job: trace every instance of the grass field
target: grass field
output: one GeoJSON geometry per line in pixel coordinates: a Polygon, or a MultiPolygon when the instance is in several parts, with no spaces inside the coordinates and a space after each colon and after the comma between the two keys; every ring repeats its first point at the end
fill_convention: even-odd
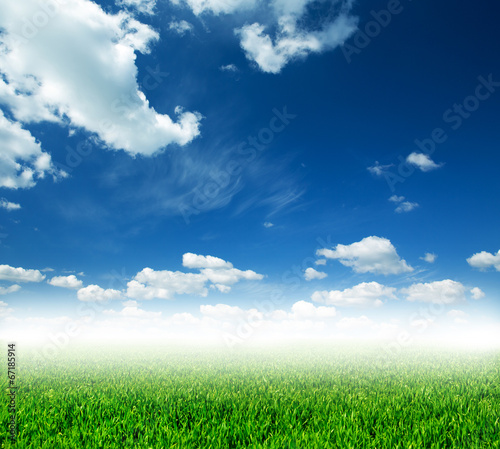
{"type": "MultiPolygon", "coordinates": [[[[500,353],[482,353],[409,350],[399,355],[390,355],[375,348],[348,347],[304,346],[293,350],[284,348],[235,350],[152,348],[141,349],[81,348],[60,352],[55,358],[34,360],[26,349],[17,356],[17,443],[13,445],[8,438],[9,417],[6,398],[2,398],[0,435],[2,448],[64,449],[83,448],[221,448],[474,448],[500,448],[500,353]]],[[[2,369],[1,390],[7,390],[6,370],[2,369]]],[[[6,367],[6,349],[0,361],[6,367]]]]}

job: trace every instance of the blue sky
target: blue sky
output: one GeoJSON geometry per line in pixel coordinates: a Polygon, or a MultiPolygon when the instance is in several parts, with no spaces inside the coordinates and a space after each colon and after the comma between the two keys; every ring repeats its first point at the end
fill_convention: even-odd
{"type": "Polygon", "coordinates": [[[0,302],[5,338],[16,329],[50,336],[72,323],[84,334],[96,331],[118,336],[124,330],[156,329],[151,335],[229,335],[244,341],[242,326],[252,328],[251,335],[379,336],[393,340],[405,332],[423,337],[467,335],[474,341],[498,341],[500,275],[498,141],[497,113],[500,100],[500,65],[498,57],[497,5],[490,1],[473,7],[455,2],[366,1],[132,0],[93,3],[87,0],[27,1],[22,6],[4,5],[0,26],[0,207],[0,302]],[[90,319],[81,309],[93,305],[96,314],[90,319]]]}

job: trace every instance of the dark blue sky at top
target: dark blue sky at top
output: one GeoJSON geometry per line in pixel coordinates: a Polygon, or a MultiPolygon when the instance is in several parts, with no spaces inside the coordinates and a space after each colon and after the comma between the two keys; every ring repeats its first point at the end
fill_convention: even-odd
{"type": "MultiPolygon", "coordinates": [[[[161,2],[154,17],[140,17],[146,23],[151,23],[161,36],[149,55],[137,55],[138,79],[152,107],[171,116],[177,104],[203,115],[201,135],[184,148],[173,147],[154,157],[132,157],[121,151],[106,151],[91,142],[86,148],[88,153],[70,173],[71,177],[56,183],[46,178],[33,189],[1,192],[9,200],[21,203],[23,208],[15,213],[2,211],[2,262],[15,266],[86,272],[85,281],[106,285],[103,273],[124,272],[130,276],[147,266],[157,269],[180,269],[183,252],[220,256],[242,269],[251,269],[268,275],[267,281],[280,283],[283,272],[314,254],[319,238],[346,245],[371,235],[389,238],[403,258],[416,267],[426,265],[418,259],[426,252],[438,253],[438,261],[424,277],[433,280],[447,278],[476,283],[487,292],[498,288],[498,273],[475,272],[466,262],[466,258],[479,251],[497,252],[499,245],[500,207],[498,165],[500,87],[455,131],[443,119],[443,113],[475,92],[479,75],[500,82],[498,7],[496,1],[401,1],[403,11],[348,63],[341,49],[313,55],[290,63],[277,75],[263,73],[246,59],[232,30],[249,17],[240,15],[195,17],[189,10],[161,2]],[[390,170],[396,174],[400,159],[417,150],[414,139],[427,139],[438,126],[446,131],[448,141],[438,145],[431,158],[444,167],[427,173],[416,171],[392,191],[384,178],[369,174],[368,166],[396,164],[390,170]],[[204,167],[220,172],[233,160],[242,165],[241,176],[231,176],[229,186],[215,199],[221,203],[185,221],[178,209],[183,194],[189,207],[194,187],[205,188],[204,167]],[[297,117],[252,161],[237,151],[237,146],[268,125],[274,110],[285,108],[297,117]],[[421,205],[409,213],[397,214],[388,198],[395,193],[421,205]],[[194,24],[194,32],[180,37],[167,29],[171,19],[184,19],[194,24]],[[157,67],[163,75],[160,84],[152,90],[143,85],[146,76],[157,67]],[[235,64],[240,71],[234,73],[219,70],[220,65],[235,64]],[[272,228],[263,227],[263,222],[273,222],[272,228]]],[[[89,136],[81,131],[68,138],[68,131],[56,125],[42,124],[28,127],[56,162],[67,166],[68,146],[74,149],[89,136]]],[[[348,268],[329,262],[324,288],[347,288],[353,276],[348,268]]],[[[370,13],[387,7],[387,1],[358,1],[353,12],[359,16],[361,30],[372,19],[370,13]]],[[[385,279],[375,275],[366,275],[356,281],[385,279]]],[[[252,13],[262,21],[263,11],[252,13]]]]}

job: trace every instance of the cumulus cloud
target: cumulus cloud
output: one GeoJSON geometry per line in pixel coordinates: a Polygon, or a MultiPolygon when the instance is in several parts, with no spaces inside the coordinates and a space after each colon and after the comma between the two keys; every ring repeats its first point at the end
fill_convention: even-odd
{"type": "Polygon", "coordinates": [[[385,174],[390,168],[394,166],[394,164],[382,165],[377,161],[376,162],[374,166],[371,166],[366,169],[372,174],[379,177],[385,174]]]}
{"type": "Polygon", "coordinates": [[[437,258],[437,255],[433,253],[425,253],[425,255],[419,259],[423,260],[428,263],[434,263],[437,258]]]}
{"type": "Polygon", "coordinates": [[[166,270],[160,271],[156,271],[150,268],[145,268],[135,276],[133,280],[128,282],[126,295],[131,298],[147,300],[156,298],[163,299],[171,299],[177,294],[190,294],[202,296],[207,296],[208,292],[206,285],[207,278],[201,274],[179,272],[179,271],[174,272],[166,270]]]}
{"type": "Polygon", "coordinates": [[[189,268],[193,269],[200,268],[233,268],[232,264],[220,258],[208,255],[208,256],[197,255],[193,253],[185,253],[183,256],[183,266],[189,268]]]}
{"type": "Polygon", "coordinates": [[[453,318],[458,318],[456,317],[463,318],[469,315],[463,311],[454,309],[447,312],[447,315],[453,318]]]}
{"type": "MultiPolygon", "coordinates": [[[[221,71],[232,72],[237,72],[238,70],[237,66],[234,64],[229,64],[227,65],[222,65],[220,68],[221,71]]],[[[264,226],[266,224],[265,222],[264,226]]]]}
{"type": "Polygon", "coordinates": [[[465,294],[466,290],[465,286],[458,282],[447,279],[445,280],[428,283],[420,283],[414,284],[407,288],[400,290],[403,294],[407,295],[407,300],[413,302],[417,301],[422,302],[438,304],[451,304],[463,302],[465,301],[465,294]]]}
{"type": "Polygon", "coordinates": [[[230,291],[231,286],[242,280],[261,280],[264,276],[251,270],[244,271],[233,267],[233,264],[217,257],[199,255],[192,253],[184,253],[183,258],[183,266],[188,268],[201,270],[199,273],[186,273],[178,271],[174,272],[166,270],[156,271],[150,268],[145,268],[134,277],[127,285],[127,296],[131,298],[144,299],[151,299],[155,298],[170,299],[179,294],[191,294],[204,297],[208,295],[208,288],[214,288],[225,294],[230,291]]]}
{"type": "Polygon", "coordinates": [[[215,289],[221,292],[222,293],[227,293],[232,289],[229,286],[221,284],[214,284],[210,286],[210,288],[215,289]]]}
{"type": "Polygon", "coordinates": [[[316,279],[320,280],[326,278],[328,275],[326,273],[317,271],[313,268],[307,268],[305,271],[304,278],[308,281],[314,280],[316,279]]]}
{"type": "Polygon", "coordinates": [[[459,310],[449,310],[451,311],[447,312],[447,316],[453,318],[454,322],[457,324],[465,324],[469,321],[465,318],[469,315],[463,311],[459,310]]]}
{"type": "Polygon", "coordinates": [[[313,304],[309,302],[303,301],[299,301],[292,305],[291,312],[291,317],[295,319],[319,319],[332,318],[336,316],[336,311],[335,307],[329,307],[321,306],[317,307],[313,304]]]}
{"type": "Polygon", "coordinates": [[[21,288],[19,285],[15,284],[8,287],[1,287],[0,285],[0,295],[5,295],[11,293],[13,293],[20,290],[21,288]]]}
{"type": "Polygon", "coordinates": [[[143,319],[148,318],[148,319],[155,318],[160,318],[163,312],[149,312],[141,309],[136,301],[126,301],[122,303],[124,307],[122,310],[118,312],[113,310],[104,310],[103,313],[105,315],[128,318],[139,318],[143,319]]]}
{"type": "MultiPolygon", "coordinates": [[[[344,43],[355,31],[357,27],[357,18],[350,15],[347,10],[342,11],[334,20],[326,23],[319,30],[309,30],[303,27],[303,19],[306,11],[305,4],[316,2],[305,0],[299,8],[290,8],[283,3],[275,9],[278,25],[278,30],[274,38],[265,32],[266,27],[258,23],[246,25],[236,31],[236,35],[240,38],[240,44],[248,59],[255,62],[262,71],[275,74],[280,72],[290,61],[303,58],[312,53],[319,53],[336,48],[344,43]]],[[[275,2],[276,6],[282,2],[275,2]]]]}
{"type": "Polygon", "coordinates": [[[154,13],[154,9],[156,5],[156,0],[117,0],[116,3],[119,6],[124,6],[141,13],[150,15],[154,13]]]}
{"type": "MultiPolygon", "coordinates": [[[[151,45],[158,39],[158,34],[149,26],[134,19],[130,13],[122,11],[117,14],[106,13],[99,5],[88,0],[73,0],[62,7],[55,1],[44,11],[37,0],[25,0],[17,4],[10,2],[3,5],[0,26],[3,31],[0,35],[0,64],[3,76],[0,80],[0,102],[9,109],[16,123],[9,122],[4,116],[0,120],[2,128],[7,128],[9,137],[23,143],[24,165],[17,166],[15,173],[9,168],[10,183],[22,187],[32,186],[35,178],[52,170],[49,156],[42,152],[39,145],[27,131],[23,131],[20,124],[51,122],[83,129],[95,135],[109,148],[122,149],[133,155],[151,155],[171,144],[185,145],[199,134],[200,115],[176,108],[176,123],[170,116],[159,113],[150,106],[137,81],[136,52],[148,53],[151,45]],[[24,20],[37,15],[44,15],[48,25],[38,27],[24,20]]],[[[149,77],[149,83],[158,81],[149,77]]],[[[12,167],[12,158],[6,166],[12,167]]],[[[143,4],[147,3],[135,1],[130,3],[143,4]]]]}
{"type": "Polygon", "coordinates": [[[202,275],[206,277],[206,279],[215,284],[229,285],[233,285],[241,280],[259,280],[263,279],[263,275],[257,273],[251,270],[243,271],[235,268],[225,269],[215,269],[207,268],[201,270],[202,275]]]}
{"type": "Polygon", "coordinates": [[[258,0],[171,0],[171,3],[178,5],[182,2],[190,7],[195,15],[199,15],[205,13],[211,13],[215,15],[232,13],[239,10],[243,10],[252,9],[256,5],[258,0]]]}
{"type": "MultiPolygon", "coordinates": [[[[240,38],[240,44],[247,58],[256,63],[261,70],[268,73],[279,73],[285,65],[294,60],[303,58],[312,53],[319,53],[333,49],[341,45],[356,31],[358,19],[350,14],[352,4],[351,0],[336,2],[330,6],[330,11],[324,14],[319,27],[310,28],[310,9],[323,6],[319,0],[308,0],[290,1],[276,0],[267,5],[268,10],[269,28],[275,28],[274,37],[267,33],[266,26],[260,23],[246,24],[242,27],[235,30],[235,34],[240,38]]],[[[210,13],[216,15],[233,13],[267,6],[256,0],[170,0],[175,4],[184,4],[191,8],[195,15],[210,13]]]]}
{"type": "Polygon", "coordinates": [[[473,299],[477,300],[482,299],[485,295],[485,294],[480,288],[476,287],[475,287],[470,290],[470,294],[471,293],[473,299]]]}
{"type": "Polygon", "coordinates": [[[387,287],[376,282],[366,283],[364,282],[351,288],[348,288],[342,291],[338,290],[326,291],[317,291],[312,294],[311,299],[315,302],[343,307],[360,306],[370,306],[377,307],[383,304],[382,298],[395,299],[395,294],[396,289],[391,287],[387,287]]]}
{"type": "Polygon", "coordinates": [[[404,196],[400,196],[394,195],[389,198],[389,201],[396,203],[399,203],[405,200],[405,198],[404,196]]]}
{"type": "Polygon", "coordinates": [[[77,279],[75,275],[70,275],[68,276],[56,276],[47,281],[47,283],[53,286],[64,288],[73,289],[79,289],[82,287],[83,283],[81,280],[77,279]]]}
{"type": "Polygon", "coordinates": [[[320,266],[325,266],[327,264],[327,260],[325,259],[319,259],[315,261],[315,265],[320,266]]]}
{"type": "Polygon", "coordinates": [[[349,330],[363,328],[371,327],[375,324],[372,320],[365,316],[359,317],[345,317],[340,320],[336,325],[339,329],[344,330],[349,330]]]}
{"type": "MultiPolygon", "coordinates": [[[[54,167],[50,155],[42,150],[40,143],[36,141],[29,131],[23,129],[19,123],[10,120],[6,118],[2,110],[0,110],[0,145],[2,149],[0,153],[0,187],[11,188],[9,189],[31,188],[36,184],[37,180],[45,178],[46,175],[51,175],[55,178],[65,176],[65,173],[57,171],[54,167]]],[[[2,199],[0,206],[9,210],[19,209],[20,206],[2,199]]],[[[0,104],[2,101],[3,82],[0,77],[0,104]]],[[[2,33],[0,34],[0,50],[1,46],[2,33]]],[[[2,58],[0,51],[0,62],[2,58]]]]}
{"type": "Polygon", "coordinates": [[[77,296],[80,301],[89,302],[105,302],[111,300],[118,300],[124,298],[121,292],[117,290],[111,289],[104,289],[97,285],[89,285],[89,286],[79,289],[77,293],[77,296]]]}
{"type": "Polygon", "coordinates": [[[407,264],[405,260],[401,259],[397,253],[396,249],[388,239],[375,236],[369,236],[358,242],[348,245],[339,244],[333,249],[321,249],[317,251],[317,255],[332,259],[336,259],[345,266],[350,267],[357,273],[371,273],[388,275],[389,274],[399,274],[413,271],[413,268],[407,264]]]}
{"type": "Polygon", "coordinates": [[[9,211],[21,209],[21,207],[20,205],[16,203],[10,202],[4,198],[0,199],[0,207],[9,211]]]}
{"type": "Polygon", "coordinates": [[[413,210],[418,207],[419,207],[419,204],[414,202],[405,201],[398,205],[398,206],[395,210],[396,213],[400,213],[409,212],[413,210]]]}
{"type": "Polygon", "coordinates": [[[169,23],[169,29],[180,35],[184,35],[184,34],[192,32],[194,28],[192,24],[184,20],[179,20],[181,21],[173,21],[169,23]]]}
{"type": "Polygon", "coordinates": [[[45,279],[45,275],[42,275],[39,270],[20,268],[22,267],[15,268],[8,265],[0,265],[0,280],[4,280],[14,282],[41,282],[45,279]]]}
{"type": "Polygon", "coordinates": [[[11,314],[13,310],[14,309],[8,308],[8,304],[2,301],[0,301],[0,318],[3,318],[11,314]]]}
{"type": "Polygon", "coordinates": [[[397,207],[395,210],[396,213],[400,213],[409,212],[419,206],[419,204],[414,202],[406,201],[404,196],[400,196],[394,195],[389,198],[389,201],[393,202],[399,205],[397,207]]]}
{"type": "Polygon", "coordinates": [[[200,306],[200,312],[205,316],[216,319],[220,320],[224,320],[235,321],[252,319],[261,320],[263,319],[263,314],[256,309],[245,310],[237,306],[232,306],[224,304],[218,304],[214,306],[210,305],[204,305],[200,306]]]}
{"type": "Polygon", "coordinates": [[[435,163],[427,154],[413,152],[407,157],[406,161],[410,164],[415,166],[424,172],[430,171],[441,167],[443,165],[435,163]]]}
{"type": "Polygon", "coordinates": [[[478,269],[485,270],[489,268],[494,268],[498,271],[500,271],[500,250],[495,254],[484,251],[475,254],[467,259],[468,264],[473,267],[478,269]]]}

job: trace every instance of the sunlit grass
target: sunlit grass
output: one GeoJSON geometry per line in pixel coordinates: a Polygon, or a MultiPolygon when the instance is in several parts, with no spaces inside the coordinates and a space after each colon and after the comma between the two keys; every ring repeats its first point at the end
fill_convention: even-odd
{"type": "MultiPolygon", "coordinates": [[[[18,441],[16,446],[7,441],[8,425],[7,399],[2,400],[0,437],[4,448],[185,448],[500,448],[500,357],[498,353],[471,353],[410,350],[395,356],[373,348],[325,347],[305,346],[299,348],[227,350],[154,348],[150,349],[83,348],[61,352],[55,358],[34,360],[26,350],[18,357],[18,441]]],[[[2,376],[3,391],[7,388],[6,376],[2,376]]]]}

